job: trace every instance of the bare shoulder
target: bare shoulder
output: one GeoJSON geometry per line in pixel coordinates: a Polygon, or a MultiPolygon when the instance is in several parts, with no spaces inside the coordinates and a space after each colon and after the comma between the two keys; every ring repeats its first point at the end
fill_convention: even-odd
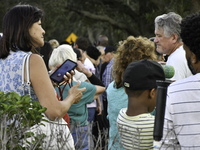
{"type": "Polygon", "coordinates": [[[40,69],[45,69],[46,72],[47,70],[43,59],[40,55],[36,54],[32,54],[30,57],[30,65],[32,68],[30,69],[37,69],[42,68],[40,69]]]}
{"type": "Polygon", "coordinates": [[[30,63],[44,63],[43,59],[40,55],[36,54],[32,54],[30,57],[30,63]]]}
{"type": "Polygon", "coordinates": [[[48,74],[48,72],[43,59],[40,55],[36,54],[32,54],[30,57],[30,72],[32,77],[34,77],[34,75],[37,75],[38,77],[38,74],[47,76],[48,74]]]}

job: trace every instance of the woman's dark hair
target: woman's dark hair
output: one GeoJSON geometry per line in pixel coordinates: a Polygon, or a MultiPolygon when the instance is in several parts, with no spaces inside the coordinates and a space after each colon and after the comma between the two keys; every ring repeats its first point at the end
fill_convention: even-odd
{"type": "Polygon", "coordinates": [[[42,10],[41,10],[36,7],[29,5],[21,5],[21,4],[15,6],[8,11],[4,17],[3,22],[3,36],[1,40],[0,47],[0,58],[6,58],[9,54],[10,50],[15,51],[18,49],[22,50],[27,52],[31,50],[32,46],[31,39],[29,32],[30,27],[36,22],[43,18],[43,14],[42,10]]]}
{"type": "Polygon", "coordinates": [[[80,50],[76,48],[73,48],[74,51],[77,55],[77,60],[81,60],[78,58],[82,57],[80,50]]]}

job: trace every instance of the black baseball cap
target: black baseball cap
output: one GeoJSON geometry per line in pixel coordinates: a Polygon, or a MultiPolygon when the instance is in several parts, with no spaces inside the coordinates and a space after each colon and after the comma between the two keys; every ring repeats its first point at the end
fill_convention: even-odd
{"type": "Polygon", "coordinates": [[[161,65],[155,61],[146,59],[142,59],[144,60],[135,61],[129,64],[125,71],[123,79],[123,86],[131,90],[145,90],[152,89],[157,87],[156,82],[156,80],[165,80],[165,76],[164,71],[161,65]]]}
{"type": "Polygon", "coordinates": [[[115,47],[109,45],[104,48],[105,54],[107,54],[109,52],[115,52],[116,51],[115,47]]]}

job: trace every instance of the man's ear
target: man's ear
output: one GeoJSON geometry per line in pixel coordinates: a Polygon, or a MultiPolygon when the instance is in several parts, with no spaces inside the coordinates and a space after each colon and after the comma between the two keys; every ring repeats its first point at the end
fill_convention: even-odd
{"type": "Polygon", "coordinates": [[[149,98],[152,99],[156,97],[157,96],[156,89],[154,88],[150,90],[149,93],[149,98]]]}
{"type": "Polygon", "coordinates": [[[175,34],[170,35],[172,36],[173,43],[176,43],[178,40],[178,36],[179,35],[175,34]]]}

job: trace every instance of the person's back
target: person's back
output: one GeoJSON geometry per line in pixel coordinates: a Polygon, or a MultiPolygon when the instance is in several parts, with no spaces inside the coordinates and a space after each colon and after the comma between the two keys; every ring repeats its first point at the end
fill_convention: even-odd
{"type": "Polygon", "coordinates": [[[174,77],[171,78],[171,80],[177,80],[186,78],[192,75],[190,70],[189,70],[185,56],[185,49],[184,51],[183,46],[179,46],[181,47],[177,48],[175,52],[174,52],[169,56],[168,57],[168,61],[167,59],[166,65],[170,65],[174,67],[175,69],[175,73],[174,77]]]}
{"type": "Polygon", "coordinates": [[[196,13],[189,16],[182,20],[181,27],[181,37],[183,41],[183,46],[185,50],[186,54],[187,63],[193,75],[185,79],[177,81],[178,82],[173,83],[168,87],[167,100],[165,112],[163,132],[163,136],[161,141],[162,143],[160,149],[187,149],[200,150],[200,122],[199,124],[200,117],[200,113],[199,109],[200,105],[200,100],[199,96],[200,92],[200,68],[200,45],[199,47],[200,40],[199,35],[200,37],[200,13],[196,13]]]}
{"type": "Polygon", "coordinates": [[[144,59],[139,61],[135,61],[129,64],[125,71],[123,79],[123,85],[128,96],[128,107],[120,110],[117,120],[118,131],[120,136],[121,142],[123,145],[124,149],[147,149],[145,150],[153,149],[153,137],[154,121],[155,117],[149,113],[154,110],[157,96],[156,84],[156,80],[165,80],[164,72],[160,64],[156,62],[151,60],[144,59]]]}
{"type": "MultiPolygon", "coordinates": [[[[87,104],[93,102],[95,94],[96,94],[97,88],[96,86],[88,82],[81,82],[80,88],[81,87],[86,87],[86,90],[82,97],[80,102],[72,105],[68,111],[68,113],[70,117],[70,126],[72,127],[76,127],[87,126],[89,123],[87,119],[88,119],[88,111],[86,105],[87,104]]],[[[68,93],[68,91],[70,88],[70,86],[68,84],[65,88],[65,90],[63,92],[63,97],[67,97],[68,93]]],[[[59,90],[56,86],[56,90],[59,94],[59,90]]],[[[73,85],[74,84],[77,82],[73,81],[73,85]]],[[[61,89],[64,87],[62,84],[61,89]]]]}
{"type": "Polygon", "coordinates": [[[122,108],[126,108],[128,104],[128,97],[126,93],[125,92],[123,85],[123,75],[127,66],[132,62],[135,61],[143,59],[157,60],[157,58],[154,52],[155,46],[153,42],[149,40],[145,37],[138,37],[131,36],[127,37],[128,38],[122,41],[124,42],[119,42],[119,45],[116,52],[118,54],[114,56],[113,71],[113,73],[112,71],[114,81],[111,82],[106,90],[107,94],[108,109],[107,107],[108,114],[107,117],[109,121],[109,138],[108,149],[115,150],[123,150],[123,147],[120,141],[119,133],[118,133],[116,121],[117,121],[117,117],[119,113],[122,108]],[[136,45],[132,46],[134,42],[135,44],[136,45]],[[127,56],[126,59],[124,59],[126,55],[127,56]]]}
{"type": "Polygon", "coordinates": [[[129,150],[136,149],[147,149],[145,150],[153,149],[153,133],[155,116],[152,115],[148,113],[141,114],[136,116],[128,116],[126,113],[127,109],[125,108],[124,108],[120,110],[118,118],[118,131],[120,135],[121,141],[121,142],[123,145],[124,149],[131,149],[129,150]]]}
{"type": "Polygon", "coordinates": [[[189,149],[200,149],[200,143],[199,145],[200,137],[200,122],[199,124],[200,117],[200,113],[199,109],[200,105],[200,101],[199,97],[200,91],[199,89],[200,85],[199,81],[200,79],[200,75],[199,73],[197,74],[189,77],[176,82],[170,85],[168,89],[168,93],[166,106],[165,119],[165,123],[163,129],[163,137],[161,147],[161,149],[172,148],[178,149],[182,148],[189,149]]]}
{"type": "Polygon", "coordinates": [[[156,17],[155,20],[155,34],[156,36],[154,40],[157,46],[156,51],[162,54],[164,54],[168,55],[167,61],[166,63],[167,65],[171,65],[174,67],[175,71],[174,77],[170,79],[172,80],[178,80],[183,79],[191,75],[192,75],[187,65],[187,62],[185,56],[185,50],[183,49],[182,42],[180,35],[180,30],[181,32],[180,25],[182,18],[181,16],[173,12],[169,12],[171,13],[161,15],[156,17]]]}
{"type": "MultiPolygon", "coordinates": [[[[103,56],[105,61],[107,64],[102,75],[102,81],[106,88],[107,88],[109,84],[113,81],[112,75],[113,65],[114,59],[114,55],[116,50],[115,47],[109,45],[105,47],[105,55],[103,56]]],[[[106,90],[102,95],[103,109],[103,113],[102,113],[105,120],[104,123],[105,121],[105,128],[109,128],[109,122],[107,118],[107,97],[106,90]]]]}
{"type": "Polygon", "coordinates": [[[126,93],[125,92],[123,87],[117,88],[115,88],[114,83],[116,81],[112,81],[109,85],[106,91],[107,91],[107,96],[108,106],[108,110],[107,108],[108,115],[107,117],[109,121],[109,136],[108,149],[115,150],[122,150],[123,148],[123,147],[120,142],[120,139],[119,134],[117,128],[116,120],[120,110],[123,108],[127,107],[128,101],[128,97],[126,93]]]}
{"type": "MultiPolygon", "coordinates": [[[[10,55],[6,58],[8,59],[1,59],[0,62],[0,70],[1,74],[0,79],[0,91],[7,92],[15,92],[22,96],[23,95],[22,78],[22,64],[24,56],[28,54],[25,52],[19,51],[17,52],[10,52],[10,55]]],[[[33,91],[32,85],[31,87],[31,96],[33,100],[37,100],[37,97],[33,91]]],[[[25,94],[28,94],[28,86],[26,82],[25,83],[25,94]]]]}
{"type": "MultiPolygon", "coordinates": [[[[89,46],[86,51],[87,55],[87,58],[92,62],[94,67],[95,67],[95,76],[97,76],[100,80],[99,74],[96,73],[98,73],[97,70],[97,66],[99,65],[99,61],[100,57],[101,54],[97,48],[93,46],[89,46]]],[[[98,99],[93,101],[92,103],[88,104],[87,103],[88,111],[88,120],[90,123],[94,123],[95,121],[95,115],[96,111],[98,111],[98,115],[102,114],[101,113],[101,103],[99,97],[98,99]]]]}
{"type": "Polygon", "coordinates": [[[106,46],[105,49],[105,53],[104,58],[105,62],[109,63],[106,65],[106,66],[102,76],[102,80],[105,86],[107,87],[109,84],[110,83],[113,81],[112,75],[112,71],[114,56],[116,50],[115,47],[108,45],[110,46],[106,46]]]}

